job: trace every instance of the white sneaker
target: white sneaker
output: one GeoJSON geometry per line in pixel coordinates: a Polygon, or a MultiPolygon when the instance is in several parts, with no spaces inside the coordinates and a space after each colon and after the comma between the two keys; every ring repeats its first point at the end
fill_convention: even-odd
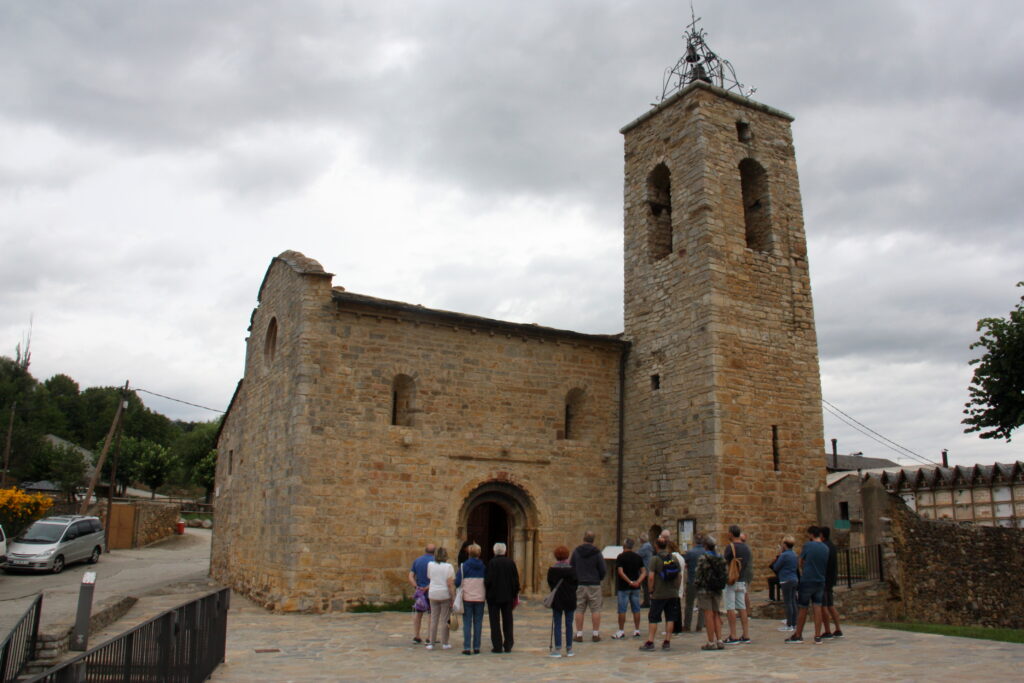
{"type": "Polygon", "coordinates": [[[620,630],[614,633],[611,637],[613,638],[611,639],[622,639],[626,636],[625,635],[624,631],[620,630]]]}
{"type": "Polygon", "coordinates": [[[642,633],[638,630],[634,630],[633,635],[634,638],[638,638],[642,637],[641,634],[642,633]]]}
{"type": "Polygon", "coordinates": [[[778,628],[777,631],[782,632],[790,632],[794,630],[794,627],[787,626],[783,626],[778,628]]]}
{"type": "Polygon", "coordinates": [[[566,657],[573,657],[575,654],[573,650],[572,649],[568,649],[566,652],[566,657]]]}
{"type": "Polygon", "coordinates": [[[449,644],[443,644],[442,647],[442,649],[446,650],[451,649],[452,646],[449,644]]]}
{"type": "Polygon", "coordinates": [[[425,646],[426,651],[427,650],[433,650],[434,648],[433,644],[429,643],[425,646]]]}

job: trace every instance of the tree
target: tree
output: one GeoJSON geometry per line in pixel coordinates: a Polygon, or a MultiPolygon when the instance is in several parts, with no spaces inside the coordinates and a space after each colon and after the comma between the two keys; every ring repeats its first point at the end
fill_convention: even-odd
{"type": "Polygon", "coordinates": [[[77,491],[85,482],[86,466],[82,451],[73,445],[44,442],[41,451],[45,459],[46,469],[45,477],[57,485],[61,490],[68,502],[74,502],[77,491]]]}
{"type": "Polygon", "coordinates": [[[217,453],[216,449],[211,449],[196,465],[192,471],[192,481],[196,484],[203,487],[206,493],[206,503],[210,502],[212,492],[215,484],[215,480],[217,459],[217,453]]]}
{"type": "Polygon", "coordinates": [[[163,485],[178,463],[168,447],[147,441],[137,461],[137,478],[151,489],[151,498],[155,498],[156,489],[163,485]]]}
{"type": "MultiPolygon", "coordinates": [[[[969,387],[970,401],[966,403],[964,413],[967,417],[961,422],[967,425],[965,433],[978,432],[980,438],[1003,438],[1010,442],[1013,431],[1024,424],[1024,295],[1007,318],[984,318],[978,321],[977,330],[982,333],[979,340],[971,345],[972,349],[980,347],[986,350],[981,357],[970,361],[975,367],[972,382],[969,387]]],[[[1024,282],[1018,282],[1017,287],[1024,287],[1024,282]]]]}
{"type": "Polygon", "coordinates": [[[183,431],[171,445],[172,452],[176,457],[181,470],[178,479],[182,484],[192,483],[203,485],[197,478],[196,469],[215,446],[217,433],[220,426],[220,418],[208,422],[182,426],[183,431]]]}

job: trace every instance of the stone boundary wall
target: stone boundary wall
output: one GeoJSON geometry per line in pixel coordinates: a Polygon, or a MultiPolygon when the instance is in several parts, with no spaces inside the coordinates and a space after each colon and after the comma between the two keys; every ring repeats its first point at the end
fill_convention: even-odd
{"type": "Polygon", "coordinates": [[[180,516],[180,505],[157,502],[136,503],[136,520],[135,547],[144,547],[175,534],[176,524],[180,516]]]}
{"type": "Polygon", "coordinates": [[[891,542],[895,557],[889,579],[894,582],[902,603],[902,617],[908,620],[955,625],[1015,628],[1024,628],[1024,535],[1024,530],[961,524],[947,521],[922,519],[896,497],[892,496],[892,515],[890,519],[891,542]]]}

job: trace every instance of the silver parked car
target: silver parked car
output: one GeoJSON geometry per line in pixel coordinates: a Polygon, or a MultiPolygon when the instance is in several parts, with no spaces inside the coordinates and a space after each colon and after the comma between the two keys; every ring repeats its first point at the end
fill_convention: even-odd
{"type": "Polygon", "coordinates": [[[67,564],[84,560],[93,563],[97,562],[102,551],[104,535],[99,518],[74,515],[63,515],[37,520],[8,544],[6,561],[2,567],[6,570],[33,570],[60,573],[67,564]]]}

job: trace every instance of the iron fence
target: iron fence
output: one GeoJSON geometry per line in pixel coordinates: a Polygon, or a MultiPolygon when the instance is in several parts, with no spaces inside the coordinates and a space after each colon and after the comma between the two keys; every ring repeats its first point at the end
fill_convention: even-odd
{"type": "Polygon", "coordinates": [[[21,672],[27,663],[34,659],[39,627],[43,593],[40,593],[0,645],[0,682],[13,681],[21,672]]]}
{"type": "Polygon", "coordinates": [[[848,587],[858,582],[867,581],[880,581],[884,580],[882,545],[871,545],[858,547],[838,549],[837,561],[838,565],[838,584],[845,583],[848,587]]]}
{"type": "Polygon", "coordinates": [[[198,683],[206,680],[224,659],[230,589],[225,588],[163,613],[119,636],[30,680],[34,682],[58,683],[109,682],[198,683]]]}

